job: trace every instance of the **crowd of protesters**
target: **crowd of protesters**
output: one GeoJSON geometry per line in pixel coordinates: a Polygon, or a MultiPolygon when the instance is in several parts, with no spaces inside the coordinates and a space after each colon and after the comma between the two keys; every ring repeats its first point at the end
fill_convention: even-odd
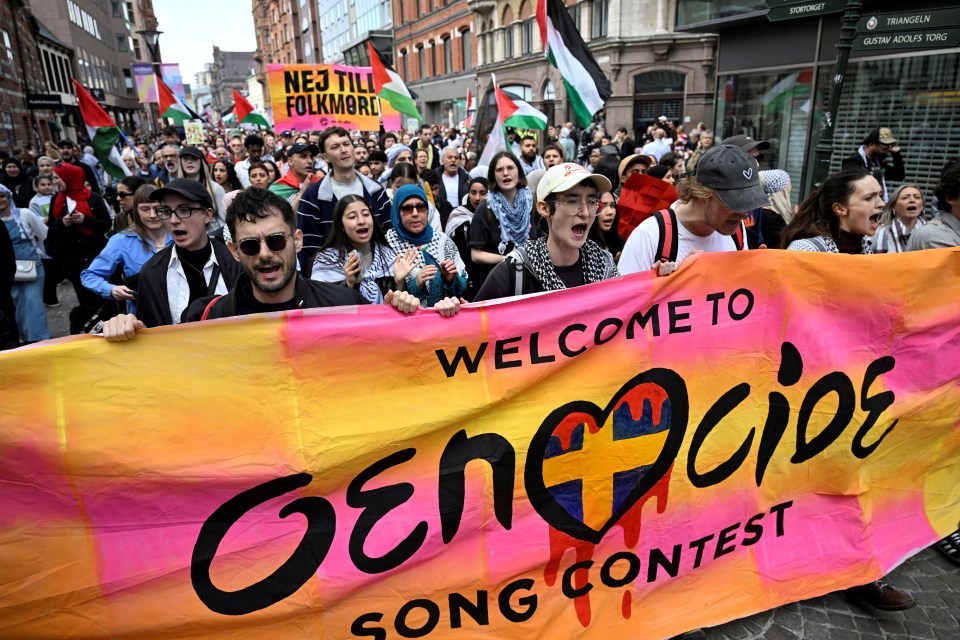
{"type": "MultiPolygon", "coordinates": [[[[662,117],[635,138],[624,127],[612,132],[597,124],[581,131],[568,122],[540,132],[510,131],[507,147],[481,166],[481,143],[466,130],[425,125],[412,132],[351,132],[336,126],[322,131],[209,134],[202,145],[185,144],[172,126],[122,152],[131,176],[117,181],[104,174],[93,155],[66,139],[39,156],[29,151],[4,157],[0,204],[0,348],[49,339],[45,308],[58,305],[56,286],[65,279],[73,285],[80,306],[71,311],[71,332],[100,332],[110,341],[132,340],[141,328],[243,314],[335,305],[388,304],[402,314],[429,307],[447,317],[455,315],[463,303],[575,287],[646,270],[668,277],[690,256],[702,252],[773,249],[856,254],[890,253],[960,246],[960,165],[947,159],[932,200],[906,177],[898,141],[887,126],[867,131],[862,146],[843,161],[843,167],[794,207],[790,174],[777,168],[761,170],[761,160],[770,143],[741,134],[718,141],[703,124],[688,131],[662,117]],[[618,210],[619,198],[641,181],[670,184],[671,201],[624,231],[618,210]]],[[[857,587],[852,594],[878,608],[896,611],[916,604],[909,595],[880,582],[857,587]]],[[[937,544],[947,557],[960,565],[960,533],[937,544]]]]}

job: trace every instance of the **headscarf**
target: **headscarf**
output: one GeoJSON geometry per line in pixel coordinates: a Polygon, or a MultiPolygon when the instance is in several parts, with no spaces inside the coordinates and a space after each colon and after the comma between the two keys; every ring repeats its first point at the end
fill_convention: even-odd
{"type": "Polygon", "coordinates": [[[395,165],[396,159],[401,152],[406,151],[413,154],[412,150],[409,146],[398,143],[393,145],[386,150],[388,168],[392,169],[395,165]]]}
{"type": "Polygon", "coordinates": [[[771,196],[776,193],[785,189],[791,184],[790,176],[786,171],[778,169],[759,171],[762,180],[761,183],[767,196],[771,196]]]}
{"type": "MultiPolygon", "coordinates": [[[[89,200],[91,196],[91,190],[84,185],[86,173],[79,167],[68,163],[62,163],[54,168],[54,172],[61,178],[66,185],[64,189],[56,194],[50,210],[55,220],[59,220],[68,208],[70,213],[78,212],[89,217],[93,215],[89,200]]],[[[82,226],[78,230],[85,235],[93,235],[94,231],[82,226]]]]}
{"type": "Polygon", "coordinates": [[[0,176],[0,183],[15,193],[24,181],[26,177],[19,162],[14,158],[11,157],[3,161],[2,170],[2,176],[0,176]],[[6,171],[7,165],[15,165],[20,169],[20,173],[15,177],[9,176],[6,171]]]}
{"type": "Polygon", "coordinates": [[[418,185],[404,185],[395,192],[392,204],[391,215],[392,226],[399,237],[411,244],[421,246],[430,242],[433,237],[433,227],[425,220],[425,227],[420,233],[414,234],[408,231],[403,225],[400,210],[405,201],[417,196],[427,205],[428,201],[424,190],[418,185]]]}
{"type": "Polygon", "coordinates": [[[37,250],[37,255],[41,257],[48,257],[42,251],[41,247],[43,238],[35,238],[36,231],[28,229],[14,200],[14,195],[12,191],[4,185],[0,184],[0,194],[6,195],[8,199],[10,214],[18,228],[22,239],[27,242],[33,243],[37,250]]]}

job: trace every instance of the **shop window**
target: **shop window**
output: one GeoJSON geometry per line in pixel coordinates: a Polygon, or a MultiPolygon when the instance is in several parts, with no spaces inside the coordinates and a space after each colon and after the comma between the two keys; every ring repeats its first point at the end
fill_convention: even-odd
{"type": "Polygon", "coordinates": [[[634,103],[633,126],[638,137],[642,136],[648,125],[652,124],[661,116],[665,116],[669,119],[676,121],[681,121],[683,110],[686,75],[680,73],[668,71],[655,71],[637,75],[634,79],[634,103]]]}
{"type": "Polygon", "coordinates": [[[733,17],[740,15],[767,10],[767,3],[762,0],[677,0],[676,26],[696,24],[733,17]]]}

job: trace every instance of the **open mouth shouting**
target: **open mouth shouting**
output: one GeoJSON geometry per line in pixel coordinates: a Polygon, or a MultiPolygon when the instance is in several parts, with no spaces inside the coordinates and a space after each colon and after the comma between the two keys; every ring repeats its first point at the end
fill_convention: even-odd
{"type": "Polygon", "coordinates": [[[878,213],[870,216],[869,221],[870,225],[873,230],[876,230],[879,226],[881,215],[878,213]]]}
{"type": "Polygon", "coordinates": [[[282,276],[282,263],[276,262],[270,262],[266,263],[262,263],[256,267],[256,271],[263,280],[269,281],[277,279],[282,276]]]}
{"type": "Polygon", "coordinates": [[[571,230],[575,239],[579,241],[585,240],[587,236],[588,229],[588,225],[584,223],[580,223],[572,226],[571,230]]]}

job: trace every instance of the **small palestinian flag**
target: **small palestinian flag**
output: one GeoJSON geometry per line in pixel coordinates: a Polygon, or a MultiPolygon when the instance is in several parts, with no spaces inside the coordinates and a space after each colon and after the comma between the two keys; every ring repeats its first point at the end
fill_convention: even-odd
{"type": "Polygon", "coordinates": [[[238,91],[234,89],[233,94],[235,105],[234,110],[237,120],[240,124],[246,124],[257,125],[269,128],[270,124],[265,116],[258,110],[253,107],[238,91]]]}
{"type": "Polygon", "coordinates": [[[511,98],[501,91],[494,77],[493,81],[499,118],[503,126],[524,129],[545,130],[547,125],[547,116],[523,100],[511,98]]]}
{"type": "Polygon", "coordinates": [[[569,99],[573,108],[577,124],[581,127],[589,126],[594,115],[604,107],[604,103],[612,94],[611,84],[590,52],[566,8],[561,0],[538,0],[537,17],[544,50],[548,59],[560,72],[569,99]]]}
{"type": "Polygon", "coordinates": [[[403,81],[390,65],[368,41],[368,48],[375,89],[380,99],[389,103],[397,111],[413,118],[422,123],[422,118],[410,93],[403,81]]]}
{"type": "Polygon", "coordinates": [[[467,115],[462,125],[467,128],[473,128],[475,124],[475,119],[477,107],[475,99],[472,94],[472,90],[468,90],[468,93],[466,101],[466,107],[467,115]]]}
{"type": "Polygon", "coordinates": [[[122,134],[114,121],[93,98],[81,84],[72,79],[77,97],[81,116],[84,123],[93,148],[95,157],[99,160],[105,171],[115,179],[120,180],[132,174],[122,160],[116,144],[122,134]]]}
{"type": "Polygon", "coordinates": [[[186,121],[194,119],[194,115],[190,110],[172,91],[161,78],[157,77],[159,109],[161,117],[172,119],[177,125],[181,125],[186,121]]]}

